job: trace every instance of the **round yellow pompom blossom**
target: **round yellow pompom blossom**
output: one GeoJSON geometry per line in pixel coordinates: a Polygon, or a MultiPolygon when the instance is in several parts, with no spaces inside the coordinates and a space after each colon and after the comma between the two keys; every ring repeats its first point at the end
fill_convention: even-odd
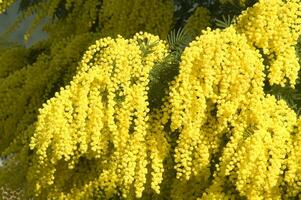
{"type": "Polygon", "coordinates": [[[6,11],[6,10],[9,6],[15,2],[15,0],[0,0],[0,14],[6,11]]]}
{"type": "Polygon", "coordinates": [[[284,189],[286,186],[284,180],[284,176],[287,166],[287,155],[289,155],[292,148],[292,136],[297,118],[295,112],[287,106],[286,102],[282,100],[278,100],[273,96],[268,95],[259,99],[250,101],[246,106],[242,108],[236,119],[229,124],[230,129],[227,134],[227,138],[228,142],[224,146],[219,158],[219,162],[215,167],[215,171],[213,175],[214,179],[209,187],[205,192],[209,194],[214,194],[219,191],[229,196],[243,196],[249,199],[282,199],[282,195],[286,193],[284,189]]]}
{"type": "MultiPolygon", "coordinates": [[[[229,130],[225,132],[227,142],[223,145],[213,171],[213,179],[210,186],[205,191],[201,199],[213,199],[219,196],[223,198],[230,198],[245,197],[248,199],[283,199],[284,196],[289,197],[294,197],[294,195],[288,195],[287,191],[288,185],[285,180],[287,169],[290,169],[287,158],[291,151],[292,147],[292,136],[297,118],[295,112],[289,108],[283,100],[277,101],[275,97],[267,95],[259,100],[252,101],[242,109],[236,119],[229,124],[229,130]]],[[[298,174],[293,172],[295,176],[298,174]]]]}
{"type": "Polygon", "coordinates": [[[257,50],[248,44],[247,38],[237,33],[233,26],[222,31],[218,29],[213,31],[209,29],[189,45],[184,51],[181,58],[180,69],[179,75],[171,84],[168,100],[162,108],[166,113],[162,120],[167,122],[170,114],[171,130],[180,133],[175,150],[175,168],[177,172],[177,178],[183,181],[189,181],[194,178],[199,187],[199,194],[201,189],[209,186],[210,168],[213,167],[212,161],[217,155],[223,143],[223,138],[226,131],[229,130],[229,124],[236,119],[238,114],[245,105],[252,100],[257,100],[264,94],[262,89],[264,77],[263,68],[264,70],[263,60],[257,50]]]}
{"type": "Polygon", "coordinates": [[[269,60],[269,80],[271,84],[278,84],[283,85],[289,82],[292,87],[295,85],[300,67],[295,51],[295,46],[297,43],[298,38],[301,34],[301,2],[298,0],[290,0],[286,1],[278,0],[261,0],[253,6],[245,11],[238,17],[236,26],[238,31],[245,34],[252,44],[259,48],[261,48],[269,60]]]}
{"type": "Polygon", "coordinates": [[[252,47],[245,36],[238,33],[232,26],[223,30],[206,31],[186,48],[181,58],[179,75],[171,84],[168,100],[162,107],[166,115],[161,119],[166,123],[169,118],[171,130],[179,134],[174,157],[175,163],[176,177],[179,181],[174,182],[172,194],[174,198],[185,199],[233,199],[244,196],[248,199],[281,199],[284,194],[289,191],[288,197],[294,197],[299,189],[298,180],[292,178],[298,174],[298,159],[294,159],[299,154],[296,150],[292,153],[293,145],[293,137],[297,120],[296,112],[290,109],[284,100],[278,100],[273,96],[265,95],[263,90],[264,70],[263,59],[259,51],[252,47]],[[187,189],[181,189],[186,185],[192,185],[187,189]],[[291,170],[290,176],[286,169],[291,170]],[[292,158],[287,157],[292,154],[292,158]]]}
{"type": "Polygon", "coordinates": [[[58,196],[77,199],[91,197],[98,191],[108,198],[112,196],[122,194],[123,198],[132,197],[140,197],[147,186],[146,182],[147,174],[151,174],[152,179],[150,188],[159,194],[159,185],[162,180],[163,162],[168,146],[163,134],[163,130],[157,125],[159,121],[157,114],[150,114],[149,104],[147,100],[149,73],[155,64],[164,58],[168,52],[164,42],[160,41],[159,37],[143,33],[135,35],[133,39],[127,40],[119,36],[115,39],[107,38],[99,40],[89,48],[83,57],[76,75],[68,86],[64,88],[45,104],[40,111],[30,146],[34,150],[37,163],[31,168],[32,172],[30,176],[36,190],[41,196],[57,198],[58,196]],[[152,167],[151,172],[147,167],[148,163],[152,167]]]}
{"type": "Polygon", "coordinates": [[[296,129],[293,133],[295,134],[292,137],[292,146],[291,151],[288,155],[288,157],[287,166],[285,170],[287,171],[285,174],[284,180],[287,186],[285,197],[292,197],[296,196],[300,198],[301,182],[301,151],[300,147],[301,143],[301,119],[300,116],[297,122],[296,129]]]}
{"type": "Polygon", "coordinates": [[[200,32],[211,25],[210,20],[211,20],[210,11],[206,8],[199,6],[201,7],[196,8],[196,9],[193,13],[188,19],[185,25],[184,29],[186,29],[192,36],[196,36],[202,33],[200,32]]]}
{"type": "Polygon", "coordinates": [[[106,35],[110,36],[120,34],[125,37],[129,37],[133,36],[136,32],[143,31],[149,32],[153,34],[159,35],[163,39],[165,39],[170,29],[172,22],[174,9],[173,0],[126,0],[128,1],[120,0],[111,1],[109,0],[104,0],[100,14],[99,20],[102,26],[101,31],[106,35]]]}
{"type": "Polygon", "coordinates": [[[171,114],[171,130],[180,130],[180,135],[178,141],[178,145],[175,151],[175,157],[177,173],[177,178],[184,177],[188,180],[192,174],[196,175],[202,173],[207,176],[211,154],[217,151],[219,145],[222,132],[227,127],[227,123],[235,118],[241,107],[251,98],[257,98],[263,95],[263,60],[258,52],[251,46],[247,45],[247,39],[243,36],[238,34],[232,26],[223,31],[219,30],[212,31],[209,29],[201,36],[191,43],[189,47],[185,50],[181,58],[180,69],[179,75],[171,86],[169,100],[170,104],[168,109],[171,114]]]}

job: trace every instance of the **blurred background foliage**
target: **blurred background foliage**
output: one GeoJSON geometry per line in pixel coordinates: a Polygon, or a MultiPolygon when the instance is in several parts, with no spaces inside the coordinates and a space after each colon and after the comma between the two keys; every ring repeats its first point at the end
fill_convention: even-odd
{"type": "MultiPolygon", "coordinates": [[[[47,2],[46,0],[17,0],[4,14],[0,15],[0,36],[0,44],[3,44],[4,39],[8,41],[8,34],[3,34],[6,30],[10,30],[10,40],[24,45],[31,46],[35,42],[48,36],[42,29],[44,23],[32,24],[36,15],[32,13],[32,8],[40,3],[47,2]],[[29,42],[24,42],[24,34],[29,30],[31,25],[35,26],[35,31],[31,35],[29,42]]],[[[174,0],[175,9],[172,29],[178,30],[182,27],[184,27],[190,16],[200,7],[206,8],[211,15],[210,23],[211,28],[224,28],[230,24],[236,16],[240,14],[242,10],[243,10],[257,2],[254,0],[246,0],[242,5],[241,0],[221,0],[223,1],[215,0],[174,0]]],[[[72,12],[72,9],[66,9],[66,0],[60,0],[51,17],[48,16],[46,21],[49,22],[64,19],[72,12]]],[[[98,31],[100,27],[93,27],[94,31],[98,31]]]]}
{"type": "Polygon", "coordinates": [[[7,35],[3,35],[3,34],[15,21],[20,13],[21,9],[21,7],[25,8],[22,4],[22,2],[31,2],[31,0],[25,1],[17,0],[12,6],[8,8],[6,12],[2,14],[0,14],[0,47],[10,46],[11,45],[16,44],[20,44],[28,47],[35,43],[37,41],[47,37],[47,33],[43,31],[42,30],[42,25],[41,25],[34,31],[32,36],[30,40],[26,43],[24,40],[24,34],[26,30],[30,24],[33,20],[33,16],[26,19],[20,24],[18,28],[14,31],[7,38],[7,35]]]}

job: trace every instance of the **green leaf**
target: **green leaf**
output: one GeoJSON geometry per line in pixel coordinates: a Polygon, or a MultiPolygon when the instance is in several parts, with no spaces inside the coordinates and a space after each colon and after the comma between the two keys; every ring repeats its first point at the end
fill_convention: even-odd
{"type": "Polygon", "coordinates": [[[226,15],[222,15],[222,19],[215,19],[215,23],[217,27],[223,28],[227,28],[228,27],[233,23],[235,18],[234,15],[232,18],[230,15],[224,16],[226,15]]]}
{"type": "Polygon", "coordinates": [[[181,28],[176,31],[177,30],[172,30],[167,37],[167,39],[169,46],[172,51],[177,51],[182,52],[185,47],[187,47],[190,42],[191,42],[192,38],[189,34],[188,31],[182,28],[181,28]]]}

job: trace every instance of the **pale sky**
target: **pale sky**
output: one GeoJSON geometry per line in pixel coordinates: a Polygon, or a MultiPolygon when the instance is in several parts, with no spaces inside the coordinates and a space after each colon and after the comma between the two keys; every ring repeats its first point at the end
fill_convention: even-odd
{"type": "MultiPolygon", "coordinates": [[[[29,44],[25,44],[23,39],[23,35],[29,25],[31,21],[31,19],[29,19],[22,23],[18,30],[15,31],[12,35],[12,39],[14,42],[18,42],[27,46],[29,46],[35,42],[36,41],[42,38],[44,38],[48,35],[46,33],[42,32],[41,27],[33,33],[32,37],[28,43],[29,44]]],[[[16,18],[18,14],[18,6],[20,1],[18,0],[15,4],[10,7],[5,14],[0,14],[0,34],[8,27],[13,23],[16,18]]]]}

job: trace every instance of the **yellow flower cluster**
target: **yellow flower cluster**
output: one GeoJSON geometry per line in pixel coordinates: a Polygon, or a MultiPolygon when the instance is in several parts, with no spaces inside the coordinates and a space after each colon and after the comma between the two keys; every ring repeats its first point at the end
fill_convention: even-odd
{"type": "Polygon", "coordinates": [[[232,26],[224,31],[218,30],[212,31],[209,29],[201,36],[191,43],[189,47],[185,50],[181,58],[180,69],[180,74],[171,85],[169,97],[170,107],[165,109],[171,113],[171,130],[180,130],[180,135],[178,141],[178,145],[175,151],[175,159],[178,178],[183,177],[188,180],[193,175],[199,175],[203,173],[207,175],[211,154],[217,151],[219,145],[222,132],[227,126],[228,122],[235,119],[238,111],[247,99],[254,98],[263,95],[263,60],[258,52],[252,47],[247,44],[247,39],[243,36],[236,33],[235,29],[232,26]]]}
{"type": "Polygon", "coordinates": [[[286,184],[287,188],[285,196],[286,198],[291,197],[298,197],[300,200],[301,196],[300,194],[301,186],[301,151],[300,147],[301,143],[301,118],[299,117],[297,122],[296,125],[296,129],[293,133],[295,134],[292,137],[292,145],[290,153],[288,155],[288,159],[286,167],[284,170],[286,170],[284,180],[286,184]]]}
{"type": "Polygon", "coordinates": [[[102,8],[100,12],[100,16],[99,20],[102,26],[102,32],[110,36],[114,35],[121,34],[125,37],[130,37],[136,33],[136,32],[143,31],[149,32],[153,34],[159,35],[163,39],[165,39],[170,29],[172,22],[174,7],[172,0],[149,0],[145,1],[141,0],[127,0],[129,1],[118,0],[112,1],[108,0],[104,0],[102,8]]]}
{"type": "MultiPolygon", "coordinates": [[[[301,0],[262,0],[241,14],[235,24],[223,30],[202,30],[210,25],[210,12],[200,6],[188,20],[185,28],[195,36],[200,34],[183,52],[178,66],[165,42],[159,39],[166,37],[172,21],[173,5],[172,0],[131,0],[127,1],[67,0],[65,5],[69,15],[48,27],[51,33],[48,42],[39,44],[29,49],[16,47],[0,52],[0,154],[8,158],[0,168],[0,198],[5,192],[3,188],[22,188],[21,198],[54,199],[90,199],[94,198],[109,199],[134,199],[138,198],[155,199],[197,199],[201,200],[222,199],[280,199],[301,198],[301,120],[286,102],[264,93],[265,69],[269,69],[268,77],[271,84],[289,85],[294,86],[300,66],[295,51],[295,46],[301,31],[301,0]],[[163,92],[164,74],[169,79],[169,69],[176,71],[179,66],[179,73],[163,92]],[[98,35],[86,33],[90,31],[97,32],[98,25],[103,26],[98,35]],[[103,35],[118,36],[114,39],[107,37],[94,41],[103,35]],[[146,30],[160,36],[141,32],[134,35],[139,30],[146,30]],[[62,39],[72,32],[75,36],[62,39]],[[156,88],[151,84],[162,84],[156,88]],[[161,100],[161,94],[167,94],[161,100]]],[[[36,4],[26,11],[25,15],[39,8],[37,21],[46,15],[51,17],[62,0],[55,0],[36,4]]]]}
{"type": "MultiPolygon", "coordinates": [[[[173,199],[235,199],[239,197],[244,197],[248,199],[277,199],[298,197],[301,187],[300,170],[300,133],[299,123],[296,131],[297,118],[296,113],[290,108],[284,100],[278,100],[273,96],[264,94],[264,69],[270,67],[270,77],[276,78],[272,72],[273,66],[264,66],[264,56],[270,56],[269,52],[278,53],[277,58],[269,60],[279,65],[277,70],[287,70],[283,72],[293,86],[300,66],[291,71],[290,64],[298,61],[293,50],[299,29],[296,25],[299,21],[298,5],[289,1],[280,5],[294,8],[292,14],[285,13],[281,16],[294,16],[289,20],[290,26],[284,21],[280,21],[289,27],[289,31],[281,38],[272,38],[279,33],[273,32],[268,40],[268,36],[262,39],[268,41],[267,46],[261,46],[254,38],[250,37],[254,32],[252,25],[256,28],[256,23],[266,14],[262,11],[258,12],[256,16],[251,14],[243,14],[236,25],[228,27],[222,31],[218,29],[213,31],[209,29],[189,45],[182,54],[179,75],[171,83],[170,90],[167,100],[162,107],[164,114],[161,121],[168,126],[169,120],[171,130],[178,135],[177,144],[174,157],[176,174],[176,180],[172,190],[173,199]],[[241,23],[242,17],[249,18],[255,24],[241,23]],[[284,53],[276,44],[291,48],[284,53]],[[189,187],[189,192],[182,187],[189,187]],[[281,55],[291,57],[285,57],[280,59],[281,55]],[[198,185],[198,190],[192,186],[198,185]],[[256,48],[263,48],[262,52],[256,48]],[[241,28],[241,24],[246,30],[241,28]]],[[[278,30],[279,23],[277,27],[265,28],[270,31],[278,30]]],[[[249,10],[254,9],[266,1],[262,1],[249,10]]],[[[262,22],[269,23],[266,17],[262,22]]],[[[269,10],[267,3],[264,8],[269,10]]]]}
{"type": "Polygon", "coordinates": [[[164,160],[167,156],[169,149],[169,145],[167,142],[165,133],[164,128],[161,122],[162,112],[161,112],[157,110],[153,111],[150,115],[149,126],[149,133],[147,136],[147,144],[149,151],[149,156],[151,160],[151,166],[152,170],[151,175],[151,188],[156,192],[154,193],[160,194],[160,184],[162,183],[163,179],[163,175],[164,169],[163,162],[164,160]]]}
{"type": "Polygon", "coordinates": [[[6,11],[6,10],[9,6],[15,2],[15,0],[0,0],[0,14],[6,11]]]}
{"type": "Polygon", "coordinates": [[[206,8],[199,6],[201,7],[196,8],[196,9],[193,13],[188,19],[185,25],[184,29],[186,29],[189,33],[191,35],[194,37],[200,35],[202,30],[203,30],[211,25],[210,19],[211,21],[210,11],[206,8]]]}
{"type": "MultiPolygon", "coordinates": [[[[243,196],[249,199],[281,199],[282,195],[287,193],[283,190],[285,186],[284,178],[287,165],[287,156],[290,152],[292,148],[292,139],[291,134],[294,130],[297,118],[295,112],[288,107],[285,101],[281,100],[276,100],[275,97],[267,95],[267,96],[250,102],[243,107],[236,120],[231,122],[231,129],[228,134],[228,142],[224,147],[215,171],[213,175],[214,179],[211,186],[205,191],[208,196],[221,193],[229,197],[243,196]]],[[[209,199],[204,197],[203,199],[209,199]]]]}
{"type": "Polygon", "coordinates": [[[83,57],[76,75],[71,82],[44,105],[40,112],[30,146],[35,151],[37,163],[32,169],[32,180],[35,184],[36,192],[55,198],[61,195],[67,197],[80,195],[79,191],[86,191],[86,195],[92,195],[93,191],[98,190],[103,191],[104,195],[108,198],[114,195],[121,195],[125,198],[130,197],[141,197],[146,185],[146,176],[150,172],[146,165],[150,164],[152,169],[150,173],[152,177],[151,188],[159,193],[159,185],[162,181],[163,161],[168,148],[161,126],[157,126],[159,118],[158,114],[151,115],[147,100],[148,84],[148,75],[153,66],[167,55],[167,49],[165,43],[159,40],[159,37],[140,33],[135,35],[133,39],[126,40],[120,36],[115,39],[107,38],[97,40],[95,44],[91,45],[83,57]],[[82,183],[80,178],[70,180],[70,174],[74,177],[78,176],[79,171],[83,169],[86,175],[82,183]],[[95,163],[95,167],[87,168],[87,162],[95,163]],[[66,190],[66,185],[73,185],[72,191],[66,190]]]}
{"type": "Polygon", "coordinates": [[[286,1],[278,0],[261,0],[253,6],[245,11],[238,17],[236,26],[239,31],[240,32],[245,34],[252,44],[259,48],[261,48],[269,61],[268,70],[269,68],[269,80],[271,84],[279,84],[283,87],[288,81],[293,88],[295,84],[300,66],[295,51],[295,46],[297,43],[298,38],[301,34],[301,4],[299,0],[290,0],[286,1]]]}

